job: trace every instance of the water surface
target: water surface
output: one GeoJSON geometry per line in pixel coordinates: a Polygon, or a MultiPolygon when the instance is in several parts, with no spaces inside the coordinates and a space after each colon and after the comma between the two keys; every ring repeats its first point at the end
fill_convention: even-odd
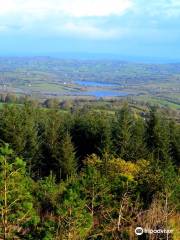
{"type": "Polygon", "coordinates": [[[96,90],[94,91],[88,91],[84,93],[84,95],[88,95],[98,97],[96,98],[105,97],[115,97],[122,96],[126,96],[129,94],[125,92],[116,91],[106,90],[96,90]]]}
{"type": "Polygon", "coordinates": [[[101,83],[103,82],[89,81],[82,81],[78,80],[74,82],[83,87],[88,87],[92,88],[94,87],[96,89],[92,90],[92,89],[85,91],[80,92],[82,93],[75,93],[75,95],[93,96],[97,97],[95,98],[108,97],[125,96],[129,95],[127,94],[129,93],[119,91],[116,89],[112,89],[118,86],[118,84],[109,83],[105,82],[101,83]],[[103,87],[106,87],[106,89],[103,89],[103,87]]]}
{"type": "Polygon", "coordinates": [[[117,84],[109,83],[105,82],[105,83],[93,81],[84,81],[78,80],[74,82],[77,84],[82,86],[86,86],[89,87],[87,86],[94,87],[112,87],[117,86],[117,84]]]}

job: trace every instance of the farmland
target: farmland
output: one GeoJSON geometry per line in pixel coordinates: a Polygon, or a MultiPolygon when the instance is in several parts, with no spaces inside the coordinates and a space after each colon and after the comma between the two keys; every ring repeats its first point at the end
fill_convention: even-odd
{"type": "Polygon", "coordinates": [[[152,64],[134,63],[115,60],[65,60],[57,58],[45,57],[17,58],[15,57],[8,57],[4,58],[0,58],[0,93],[13,93],[17,95],[26,95],[31,96],[34,98],[43,99],[55,97],[60,99],[81,97],[86,99],[107,98],[105,99],[128,97],[141,102],[149,102],[178,109],[180,108],[180,64],[152,64]]]}

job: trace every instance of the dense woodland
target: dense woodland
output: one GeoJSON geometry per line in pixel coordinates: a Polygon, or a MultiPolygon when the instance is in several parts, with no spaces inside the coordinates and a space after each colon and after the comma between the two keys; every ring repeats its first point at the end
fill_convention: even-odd
{"type": "Polygon", "coordinates": [[[173,234],[143,235],[140,239],[180,239],[179,231],[180,215],[180,180],[179,176],[180,156],[180,124],[164,114],[158,109],[151,107],[146,115],[142,116],[126,104],[114,114],[109,114],[105,112],[88,110],[84,108],[79,110],[63,112],[58,109],[37,107],[27,102],[22,105],[13,104],[4,106],[0,111],[0,206],[1,210],[0,229],[0,239],[63,240],[116,240],[137,239],[133,230],[138,226],[154,229],[173,229],[173,234]]]}

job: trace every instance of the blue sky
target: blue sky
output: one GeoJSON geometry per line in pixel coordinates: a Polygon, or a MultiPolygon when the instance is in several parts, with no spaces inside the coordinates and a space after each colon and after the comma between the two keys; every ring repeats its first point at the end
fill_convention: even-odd
{"type": "Polygon", "coordinates": [[[122,56],[137,56],[170,59],[180,59],[180,0],[84,0],[0,0],[0,51],[1,55],[8,54],[24,55],[28,54],[37,55],[45,55],[64,52],[91,53],[99,53],[103,54],[107,53],[122,56]]]}

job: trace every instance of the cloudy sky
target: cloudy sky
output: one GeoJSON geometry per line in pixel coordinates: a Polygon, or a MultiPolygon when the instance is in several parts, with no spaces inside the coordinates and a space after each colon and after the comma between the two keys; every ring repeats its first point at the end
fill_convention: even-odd
{"type": "Polygon", "coordinates": [[[0,55],[7,54],[13,54],[20,55],[24,54],[45,55],[64,52],[113,54],[123,56],[138,56],[173,59],[180,59],[180,0],[84,0],[0,0],[0,55]]]}

